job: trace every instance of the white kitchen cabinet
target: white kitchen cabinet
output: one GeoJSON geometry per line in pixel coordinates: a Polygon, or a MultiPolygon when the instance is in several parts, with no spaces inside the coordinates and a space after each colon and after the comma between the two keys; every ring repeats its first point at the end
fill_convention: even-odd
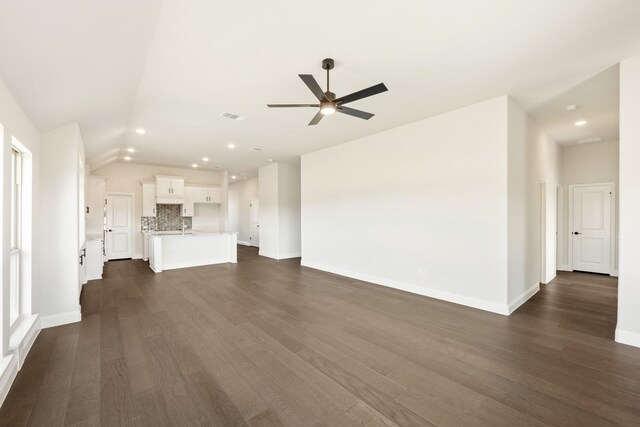
{"type": "Polygon", "coordinates": [[[194,217],[194,207],[196,191],[197,187],[185,186],[184,191],[185,197],[184,202],[182,206],[182,213],[181,211],[183,217],[194,217]]]}
{"type": "Polygon", "coordinates": [[[193,188],[194,194],[193,199],[195,203],[199,203],[218,204],[222,202],[222,190],[220,187],[208,186],[194,186],[193,188]]]}
{"type": "Polygon", "coordinates": [[[156,184],[149,182],[142,182],[142,217],[156,217],[156,184]]]}
{"type": "Polygon", "coordinates": [[[166,176],[156,175],[156,196],[161,198],[174,197],[184,197],[185,193],[184,192],[185,185],[184,184],[184,177],[166,176]]]}
{"type": "Polygon", "coordinates": [[[142,237],[142,245],[143,249],[142,254],[142,259],[147,262],[149,255],[149,232],[141,231],[142,237]]]}

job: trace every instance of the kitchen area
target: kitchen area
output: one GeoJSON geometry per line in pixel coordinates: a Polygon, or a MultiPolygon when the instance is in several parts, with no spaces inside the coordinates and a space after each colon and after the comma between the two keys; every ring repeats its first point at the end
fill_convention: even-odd
{"type": "Polygon", "coordinates": [[[86,256],[87,280],[101,279],[105,262],[123,259],[141,259],[149,264],[149,268],[157,274],[165,270],[215,264],[237,262],[237,232],[227,232],[227,198],[228,184],[226,171],[195,171],[184,169],[119,162],[114,162],[86,176],[86,221],[87,251],[86,256]]]}
{"type": "Polygon", "coordinates": [[[159,273],[165,270],[223,263],[237,263],[237,233],[221,231],[219,225],[205,229],[194,228],[194,219],[197,225],[196,210],[204,210],[208,205],[219,211],[222,201],[222,190],[221,186],[189,184],[185,182],[185,177],[175,176],[156,175],[154,181],[141,181],[142,191],[142,218],[141,222],[142,246],[142,259],[149,262],[149,266],[154,272],[159,273]]]}

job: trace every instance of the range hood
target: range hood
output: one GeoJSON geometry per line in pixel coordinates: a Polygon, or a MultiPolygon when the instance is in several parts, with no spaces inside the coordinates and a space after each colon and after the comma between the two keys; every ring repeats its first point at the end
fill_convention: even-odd
{"type": "Polygon", "coordinates": [[[156,204],[184,204],[185,200],[186,199],[182,196],[160,196],[156,197],[156,204]]]}

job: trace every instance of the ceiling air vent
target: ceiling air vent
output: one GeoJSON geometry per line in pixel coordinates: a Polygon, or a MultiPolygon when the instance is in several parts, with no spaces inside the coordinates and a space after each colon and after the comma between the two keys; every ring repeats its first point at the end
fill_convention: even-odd
{"type": "Polygon", "coordinates": [[[599,137],[591,137],[593,138],[589,138],[578,140],[577,143],[580,144],[586,144],[590,143],[601,142],[603,138],[599,137]]]}
{"type": "Polygon", "coordinates": [[[245,117],[238,115],[230,113],[224,112],[226,113],[222,113],[221,116],[227,118],[238,121],[242,121],[246,118],[245,117]]]}

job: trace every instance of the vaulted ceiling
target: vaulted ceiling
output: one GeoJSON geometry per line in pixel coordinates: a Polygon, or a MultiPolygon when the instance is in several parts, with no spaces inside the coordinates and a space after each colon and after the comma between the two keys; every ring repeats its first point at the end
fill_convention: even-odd
{"type": "Polygon", "coordinates": [[[0,0],[0,75],[41,132],[73,122],[80,122],[89,161],[94,166],[124,157],[126,148],[134,147],[133,161],[188,167],[193,163],[250,175],[269,158],[284,159],[374,133],[507,93],[532,112],[577,84],[629,57],[640,55],[640,3],[636,0],[455,0],[408,0],[393,3],[358,0],[328,0],[318,3],[295,0],[252,1],[174,0],[0,0]],[[369,122],[340,114],[327,117],[317,126],[306,126],[315,113],[313,109],[269,110],[266,103],[307,103],[315,100],[296,74],[312,73],[324,87],[321,59],[332,56],[337,62],[332,75],[332,90],[340,96],[384,81],[390,92],[352,103],[353,107],[377,114],[369,122]],[[234,121],[220,116],[224,111],[246,117],[245,121],[234,121]],[[134,132],[139,126],[148,130],[144,136],[134,132]],[[212,160],[202,164],[203,155],[212,160]],[[235,149],[226,148],[233,141],[235,149]]]}

